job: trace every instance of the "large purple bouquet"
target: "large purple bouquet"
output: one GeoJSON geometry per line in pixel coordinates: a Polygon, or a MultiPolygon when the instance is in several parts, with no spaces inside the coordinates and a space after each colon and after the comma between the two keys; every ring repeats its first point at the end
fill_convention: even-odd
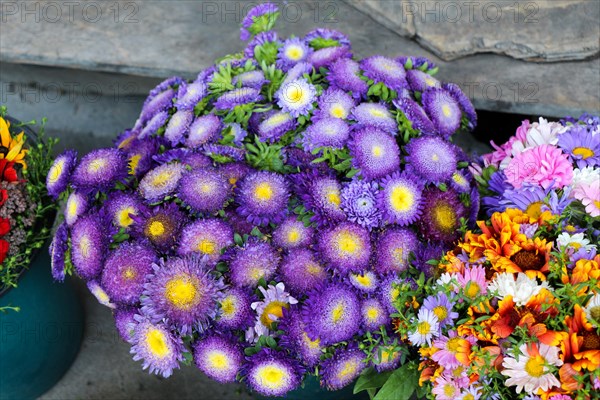
{"type": "Polygon", "coordinates": [[[218,382],[245,381],[255,392],[279,397],[300,385],[306,374],[319,374],[322,386],[334,391],[352,382],[370,363],[380,370],[395,368],[402,358],[402,348],[387,334],[400,284],[415,284],[397,276],[411,264],[427,274],[431,257],[439,257],[477,215],[478,197],[466,155],[449,141],[455,132],[472,128],[477,120],[471,103],[456,85],[443,83],[433,77],[438,68],[424,58],[374,56],[355,62],[348,38],[339,32],[318,28],[302,38],[279,39],[272,29],[278,10],[270,3],[253,8],[243,22],[242,39],[251,39],[243,53],[230,56],[200,73],[194,82],[172,77],[152,90],[135,125],[116,140],[115,148],[96,150],[80,159],[68,151],[55,160],[62,174],[47,187],[52,196],[66,198],[65,221],[58,227],[51,249],[53,274],[58,281],[73,272],[88,282],[89,290],[104,304],[112,308],[120,335],[132,345],[132,355],[152,372],[168,377],[181,363],[194,365],[218,382]],[[381,344],[374,353],[363,351],[365,342],[381,344]]]}

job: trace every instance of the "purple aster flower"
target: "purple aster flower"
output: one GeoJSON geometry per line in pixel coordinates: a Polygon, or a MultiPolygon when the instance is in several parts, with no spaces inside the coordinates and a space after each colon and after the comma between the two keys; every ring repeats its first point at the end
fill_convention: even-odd
{"type": "Polygon", "coordinates": [[[124,131],[120,134],[113,141],[114,146],[125,151],[132,148],[132,144],[137,138],[137,132],[130,129],[124,131]]]}
{"type": "Polygon", "coordinates": [[[380,346],[374,349],[373,359],[372,363],[376,371],[379,372],[389,371],[397,369],[400,365],[402,357],[402,352],[390,347],[386,346],[380,346]]]}
{"type": "Polygon", "coordinates": [[[162,164],[148,172],[141,180],[139,184],[139,190],[142,197],[150,202],[154,202],[162,200],[166,196],[172,194],[176,189],[186,167],[179,163],[162,164]]]}
{"type": "Polygon", "coordinates": [[[212,141],[216,139],[217,135],[222,130],[222,121],[215,115],[211,114],[199,117],[193,122],[189,128],[189,134],[185,145],[192,148],[196,148],[212,141]]]}
{"type": "Polygon", "coordinates": [[[288,70],[282,83],[282,85],[285,85],[300,78],[305,74],[310,74],[313,70],[313,66],[306,62],[299,62],[290,69],[288,70]]]}
{"type": "Polygon", "coordinates": [[[334,228],[319,232],[318,243],[320,254],[330,267],[342,274],[359,271],[367,267],[369,261],[371,250],[371,245],[369,231],[357,225],[347,222],[343,222],[334,228]]]}
{"type": "Polygon", "coordinates": [[[283,111],[288,113],[294,117],[297,117],[301,115],[308,115],[310,111],[313,107],[313,103],[316,98],[316,88],[305,79],[304,78],[300,78],[282,85],[275,94],[275,98],[277,99],[277,104],[281,107],[283,111]]]}
{"type": "Polygon", "coordinates": [[[147,239],[158,249],[162,251],[167,252],[172,249],[179,237],[181,228],[185,221],[185,214],[180,211],[178,205],[174,203],[167,203],[163,205],[156,207],[152,210],[144,210],[140,212],[140,215],[128,214],[134,221],[134,234],[138,237],[147,239]]]}
{"type": "Polygon", "coordinates": [[[368,89],[367,83],[360,78],[360,71],[359,64],[354,60],[347,58],[342,58],[332,63],[329,67],[329,71],[326,78],[330,83],[333,88],[352,93],[353,98],[360,99],[366,96],[368,89]]]}
{"type": "Polygon", "coordinates": [[[177,95],[177,99],[175,105],[179,111],[192,111],[198,102],[202,100],[208,93],[208,87],[207,83],[201,80],[196,81],[191,83],[185,84],[180,85],[177,95]]]}
{"type": "Polygon", "coordinates": [[[144,124],[151,119],[156,115],[160,113],[165,112],[173,105],[172,101],[175,96],[176,92],[175,90],[169,87],[158,92],[153,95],[154,91],[150,93],[143,106],[138,121],[140,124],[144,124]]]}
{"type": "Polygon", "coordinates": [[[280,344],[283,348],[288,349],[308,368],[314,367],[319,361],[323,348],[320,339],[311,340],[307,334],[300,310],[297,306],[292,306],[288,309],[283,309],[283,316],[279,321],[278,329],[284,332],[281,336],[280,340],[280,344]]]}
{"type": "Polygon", "coordinates": [[[327,226],[345,219],[345,215],[341,207],[341,186],[337,179],[333,177],[327,172],[322,173],[321,171],[313,169],[306,172],[301,173],[296,176],[295,181],[297,184],[296,191],[302,200],[302,203],[307,210],[315,214],[310,220],[321,226],[327,226]]]}
{"type": "Polygon", "coordinates": [[[117,331],[122,339],[126,342],[132,344],[136,325],[135,315],[139,312],[137,308],[129,306],[119,306],[113,311],[113,315],[117,331]]]}
{"type": "Polygon", "coordinates": [[[276,66],[286,72],[296,64],[300,62],[306,61],[309,55],[313,50],[302,40],[296,37],[294,37],[284,41],[283,46],[279,48],[276,66]]]}
{"type": "Polygon", "coordinates": [[[543,206],[545,205],[547,196],[549,195],[550,189],[544,189],[541,187],[536,185],[524,184],[521,188],[517,189],[512,188],[507,190],[503,193],[499,203],[504,209],[511,208],[516,208],[523,211],[531,217],[534,218],[539,218],[539,217],[543,211],[543,206]]]}
{"type": "Polygon", "coordinates": [[[347,119],[355,105],[353,98],[348,94],[342,90],[330,88],[325,91],[318,99],[318,109],[313,117],[313,121],[322,118],[334,118],[347,119]]]}
{"type": "Polygon", "coordinates": [[[304,371],[297,361],[280,352],[267,348],[262,348],[258,353],[248,358],[243,371],[244,380],[251,389],[264,396],[283,397],[289,392],[300,386],[304,371]]]}
{"type": "Polygon", "coordinates": [[[205,374],[210,378],[220,383],[230,383],[235,382],[236,376],[240,370],[244,359],[244,355],[241,347],[237,341],[233,336],[226,336],[213,334],[196,341],[193,346],[193,354],[195,365],[205,374]]]}
{"type": "Polygon", "coordinates": [[[221,299],[220,300],[220,309],[218,317],[215,322],[215,326],[220,329],[231,330],[244,330],[249,327],[254,323],[254,313],[251,307],[253,299],[247,291],[243,289],[233,287],[224,291],[221,299]]]}
{"type": "Polygon", "coordinates": [[[303,149],[295,147],[287,147],[283,149],[282,148],[281,152],[286,164],[298,169],[300,171],[305,170],[315,169],[323,171],[326,171],[330,168],[324,163],[313,163],[311,162],[317,158],[317,156],[303,150],[303,149]]]}
{"type": "Polygon", "coordinates": [[[152,264],[153,274],[148,275],[141,302],[143,312],[150,316],[153,322],[164,321],[177,329],[183,336],[192,334],[194,329],[202,333],[216,316],[218,303],[221,296],[221,291],[224,287],[223,283],[214,279],[209,273],[205,258],[195,255],[191,255],[182,258],[174,257],[152,264]]]}
{"type": "Polygon", "coordinates": [[[441,88],[431,87],[424,91],[422,95],[422,101],[423,107],[439,134],[446,138],[454,134],[460,126],[462,114],[459,104],[449,92],[441,88]]]}
{"type": "Polygon", "coordinates": [[[378,184],[374,182],[368,182],[355,179],[344,186],[341,192],[341,207],[346,215],[348,220],[364,227],[370,230],[380,225],[381,221],[381,213],[377,205],[377,198],[379,190],[378,184]]]}
{"type": "Polygon", "coordinates": [[[408,268],[410,254],[416,251],[419,245],[419,241],[415,233],[411,230],[405,228],[391,227],[380,233],[376,242],[375,261],[374,266],[376,271],[381,274],[385,274],[394,272],[397,273],[404,271],[408,268]]]}
{"type": "Polygon", "coordinates": [[[396,313],[397,309],[395,303],[403,290],[416,290],[417,286],[413,280],[409,279],[405,280],[400,278],[394,273],[383,278],[379,287],[378,296],[382,303],[388,310],[391,313],[396,313]]]}
{"type": "Polygon", "coordinates": [[[450,189],[444,192],[436,188],[429,188],[423,192],[423,215],[417,222],[421,234],[428,240],[441,242],[449,244],[459,238],[460,218],[467,218],[468,216],[466,208],[459,199],[459,195],[454,190],[450,189]]]}
{"type": "Polygon", "coordinates": [[[354,344],[347,347],[341,347],[335,350],[333,357],[324,361],[320,369],[321,379],[321,386],[330,390],[339,390],[355,381],[367,365],[365,362],[366,357],[365,353],[354,344]]]}
{"type": "Polygon", "coordinates": [[[256,34],[267,30],[274,24],[278,14],[278,8],[276,4],[272,3],[264,3],[252,7],[248,12],[242,22],[242,26],[240,30],[240,38],[242,41],[246,41],[256,34]]]}
{"type": "Polygon", "coordinates": [[[409,84],[411,90],[415,91],[422,92],[431,87],[440,88],[441,84],[439,81],[429,74],[417,69],[413,69],[406,72],[406,78],[409,84]]]}
{"type": "Polygon", "coordinates": [[[423,186],[416,178],[411,179],[407,173],[402,173],[394,172],[393,174],[386,177],[382,180],[381,185],[383,189],[378,193],[378,204],[381,210],[384,221],[397,224],[401,226],[406,226],[411,224],[417,220],[421,214],[421,202],[423,186]]]}
{"type": "Polygon", "coordinates": [[[360,271],[362,272],[351,273],[348,275],[349,281],[353,287],[357,289],[361,292],[368,293],[372,293],[378,288],[379,280],[377,276],[374,272],[370,271],[360,271]]]}
{"type": "Polygon", "coordinates": [[[78,219],[82,215],[89,209],[90,203],[89,198],[86,194],[76,191],[74,191],[68,196],[64,212],[65,220],[68,226],[72,226],[78,219]]]}
{"type": "Polygon", "coordinates": [[[350,133],[350,129],[347,123],[340,119],[336,118],[323,118],[316,121],[305,130],[303,138],[303,146],[306,151],[311,151],[320,147],[329,147],[339,149],[343,148],[349,137],[350,133]]]}
{"type": "Polygon", "coordinates": [[[280,256],[269,243],[257,240],[250,240],[242,247],[238,247],[234,249],[229,265],[230,269],[230,276],[233,284],[239,287],[255,287],[262,277],[267,281],[274,275],[280,262],[280,256]]]}
{"type": "Polygon", "coordinates": [[[255,48],[261,46],[272,44],[278,46],[279,46],[280,42],[278,39],[277,33],[274,31],[268,31],[266,32],[261,32],[256,35],[252,39],[248,44],[244,51],[244,56],[248,58],[255,58],[255,48]]]}
{"type": "Polygon", "coordinates": [[[257,126],[258,135],[261,141],[266,141],[273,142],[278,140],[287,132],[296,128],[298,122],[289,113],[274,110],[265,114],[263,121],[257,126]]]}
{"type": "Polygon", "coordinates": [[[210,169],[195,169],[184,174],[180,182],[178,192],[178,197],[195,212],[206,212],[211,213],[222,209],[230,194],[230,186],[225,177],[218,172],[210,169]]]}
{"type": "Polygon", "coordinates": [[[145,125],[138,136],[139,139],[144,139],[150,137],[158,132],[158,130],[162,128],[168,120],[169,114],[167,111],[161,111],[153,116],[145,125]]]}
{"type": "Polygon", "coordinates": [[[194,116],[193,110],[178,110],[171,118],[166,128],[164,133],[164,137],[174,146],[181,142],[187,133],[191,123],[192,123],[194,116]]]}
{"type": "Polygon", "coordinates": [[[51,242],[49,247],[49,251],[51,262],[51,273],[55,281],[63,282],[65,278],[65,255],[68,249],[68,229],[66,224],[64,221],[57,229],[51,242]]]}
{"type": "Polygon", "coordinates": [[[450,181],[452,188],[461,193],[468,193],[472,188],[474,184],[474,180],[472,174],[467,170],[458,170],[454,172],[450,181]]]}
{"type": "Polygon", "coordinates": [[[451,83],[445,83],[441,86],[450,94],[459,105],[461,109],[466,115],[469,122],[469,129],[474,129],[477,124],[477,114],[475,108],[470,100],[457,84],[451,83]]]}
{"type": "Polygon", "coordinates": [[[346,58],[349,59],[352,57],[352,54],[349,47],[345,46],[337,46],[335,47],[326,47],[315,51],[309,55],[308,62],[312,64],[317,70],[322,67],[327,67],[331,64],[340,59],[346,58]]]}
{"type": "Polygon", "coordinates": [[[231,161],[240,161],[244,160],[246,152],[245,149],[227,145],[211,144],[207,144],[203,146],[204,153],[209,156],[216,156],[225,157],[231,161]]]}
{"type": "Polygon", "coordinates": [[[416,102],[409,97],[401,97],[403,98],[394,99],[393,103],[397,108],[403,112],[406,117],[411,123],[412,128],[424,134],[432,135],[436,133],[436,129],[423,108],[416,102]]]}
{"type": "Polygon", "coordinates": [[[357,121],[359,127],[364,127],[369,126],[378,128],[395,136],[398,130],[396,121],[389,111],[387,107],[384,103],[361,103],[352,110],[351,119],[357,121]]]}
{"type": "Polygon", "coordinates": [[[406,146],[406,150],[408,154],[405,161],[416,170],[414,171],[428,182],[435,183],[443,182],[451,178],[457,167],[457,157],[454,145],[441,138],[432,136],[421,136],[410,141],[406,146]]]}
{"type": "Polygon", "coordinates": [[[359,169],[362,176],[367,179],[374,179],[383,177],[399,169],[400,165],[400,150],[396,141],[390,134],[372,127],[366,127],[354,132],[354,136],[349,144],[350,154],[353,158],[353,164],[355,168],[359,169]]]}
{"type": "Polygon", "coordinates": [[[115,304],[111,302],[111,299],[106,292],[99,283],[95,280],[90,280],[87,284],[88,289],[93,296],[97,299],[99,303],[109,308],[113,309],[117,308],[115,304]]]}
{"type": "Polygon", "coordinates": [[[193,222],[183,227],[179,243],[178,254],[183,255],[197,253],[208,256],[209,263],[215,264],[219,258],[222,250],[227,247],[233,244],[233,239],[234,233],[231,227],[226,222],[216,219],[202,219],[193,222]]]}
{"type": "Polygon", "coordinates": [[[86,280],[90,280],[99,275],[102,270],[104,259],[108,249],[108,234],[104,219],[97,213],[92,213],[78,218],[71,230],[71,258],[76,271],[80,277],[86,280]]]}
{"type": "Polygon", "coordinates": [[[281,279],[293,294],[303,294],[323,283],[327,278],[327,274],[324,268],[318,261],[312,251],[306,248],[292,249],[284,256],[279,269],[279,273],[281,279]]]}
{"type": "Polygon", "coordinates": [[[46,187],[49,195],[56,200],[60,195],[60,194],[66,190],[77,161],[77,152],[72,150],[67,150],[57,156],[49,170],[46,179],[46,187]]]}
{"type": "Polygon", "coordinates": [[[351,289],[341,284],[330,283],[308,293],[307,298],[304,304],[302,311],[303,318],[309,338],[312,340],[320,339],[322,345],[327,345],[334,344],[343,341],[350,340],[358,331],[361,323],[360,302],[355,292],[351,289]]]}
{"type": "Polygon", "coordinates": [[[427,65],[426,70],[431,70],[436,67],[435,63],[425,57],[402,56],[395,59],[407,68],[406,65],[410,64],[412,67],[412,69],[419,69],[425,65],[427,65]]]}
{"type": "Polygon", "coordinates": [[[162,144],[160,139],[156,137],[148,139],[139,139],[134,141],[131,148],[127,152],[128,170],[129,174],[139,178],[142,176],[155,166],[154,157],[158,151],[161,144],[162,144]]]}
{"type": "Polygon", "coordinates": [[[128,168],[125,153],[118,149],[110,148],[112,149],[104,149],[94,150],[82,158],[75,170],[72,177],[72,182],[75,187],[83,189],[103,191],[112,187],[119,181],[123,180],[127,176],[128,168]]]}
{"type": "Polygon", "coordinates": [[[361,304],[361,312],[363,329],[369,332],[376,332],[381,328],[379,327],[389,325],[391,321],[387,310],[383,304],[376,298],[368,298],[370,299],[363,300],[361,304]]]}
{"type": "Polygon", "coordinates": [[[401,63],[393,59],[378,55],[361,60],[360,66],[363,71],[365,76],[371,79],[375,82],[381,82],[391,89],[398,91],[408,86],[406,80],[406,71],[401,63]]]}
{"type": "Polygon", "coordinates": [[[542,206],[542,211],[549,210],[552,214],[557,215],[561,215],[569,204],[575,200],[570,196],[572,189],[569,187],[563,189],[563,194],[559,197],[558,193],[554,190],[550,190],[549,197],[547,200],[547,205],[542,206]]]}
{"type": "Polygon", "coordinates": [[[264,84],[269,83],[269,80],[266,79],[263,72],[259,70],[250,71],[244,72],[234,77],[232,81],[233,85],[240,85],[244,87],[252,88],[260,90],[264,84]]]}
{"type": "Polygon", "coordinates": [[[239,205],[238,212],[247,218],[249,222],[259,225],[265,225],[271,222],[278,223],[282,221],[287,211],[287,205],[290,193],[285,178],[281,175],[274,173],[263,171],[258,171],[249,174],[241,181],[236,189],[236,200],[239,205]]]}
{"type": "Polygon", "coordinates": [[[591,132],[583,125],[578,124],[572,126],[564,133],[558,135],[558,145],[580,169],[587,167],[594,167],[600,165],[600,134],[591,132]]]}
{"type": "Polygon", "coordinates": [[[150,91],[148,96],[144,104],[145,105],[153,101],[160,95],[172,88],[177,87],[185,83],[185,80],[180,77],[176,76],[172,77],[166,79],[160,83],[154,88],[150,91]]]}
{"type": "Polygon", "coordinates": [[[184,346],[181,338],[175,335],[165,326],[161,323],[154,324],[147,319],[137,315],[135,316],[137,323],[134,329],[131,352],[135,361],[143,360],[143,369],[149,369],[149,373],[159,374],[166,378],[172,375],[173,370],[179,368],[179,363],[184,360],[183,354],[184,346]]]}
{"type": "Polygon", "coordinates": [[[168,150],[161,154],[156,154],[152,157],[154,161],[159,164],[168,164],[177,161],[192,168],[201,168],[212,167],[212,160],[207,156],[199,152],[199,151],[186,148],[174,148],[168,150]]]}
{"type": "Polygon", "coordinates": [[[129,228],[134,222],[132,216],[139,216],[150,211],[137,194],[117,192],[118,193],[111,194],[106,201],[104,207],[106,210],[108,216],[112,221],[114,225],[120,228],[129,228]]]}
{"type": "Polygon", "coordinates": [[[116,249],[111,251],[107,258],[102,272],[101,283],[109,296],[114,302],[132,305],[138,303],[144,288],[146,277],[152,270],[152,264],[155,263],[157,257],[153,249],[148,245],[140,243],[133,243],[125,242],[116,249]]]}
{"type": "Polygon", "coordinates": [[[256,343],[261,336],[273,336],[275,332],[273,324],[279,321],[283,314],[284,310],[299,302],[287,292],[284,283],[280,282],[275,285],[269,284],[266,289],[261,286],[257,287],[262,295],[262,300],[251,304],[251,308],[255,310],[256,316],[254,327],[250,328],[246,331],[245,338],[248,343],[256,343]]]}
{"type": "Polygon", "coordinates": [[[224,93],[215,101],[214,105],[215,109],[220,110],[232,110],[234,107],[251,103],[255,103],[264,100],[262,96],[259,89],[248,87],[244,87],[240,88],[237,88],[230,91],[224,93]]]}
{"type": "Polygon", "coordinates": [[[234,162],[232,163],[227,163],[220,166],[219,171],[225,178],[232,187],[236,185],[238,181],[244,178],[252,169],[244,163],[234,162]]]}
{"type": "Polygon", "coordinates": [[[305,36],[304,40],[312,47],[316,49],[327,47],[336,47],[340,46],[349,48],[351,47],[351,43],[348,37],[342,33],[338,31],[325,28],[318,28],[311,31],[305,36]]]}
{"type": "Polygon", "coordinates": [[[245,129],[243,129],[239,123],[228,123],[225,128],[229,128],[229,134],[233,136],[233,143],[237,146],[242,146],[242,142],[246,137],[248,133],[245,129]]]}
{"type": "Polygon", "coordinates": [[[442,292],[440,292],[435,295],[431,295],[424,299],[422,307],[434,313],[438,318],[439,323],[441,329],[445,326],[454,326],[454,321],[458,318],[459,314],[453,310],[453,304],[448,298],[446,294],[442,292]]]}
{"type": "Polygon", "coordinates": [[[284,249],[289,250],[297,248],[305,248],[311,244],[313,239],[313,229],[310,227],[306,227],[302,221],[297,220],[295,216],[290,216],[283,221],[273,232],[272,236],[273,244],[284,249]]]}

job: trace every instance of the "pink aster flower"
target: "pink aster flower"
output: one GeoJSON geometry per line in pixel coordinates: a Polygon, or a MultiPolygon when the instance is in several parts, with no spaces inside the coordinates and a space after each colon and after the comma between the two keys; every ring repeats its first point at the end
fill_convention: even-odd
{"type": "Polygon", "coordinates": [[[479,296],[487,293],[487,286],[484,267],[480,266],[475,266],[471,268],[465,268],[463,273],[457,275],[457,279],[459,284],[462,289],[464,295],[468,297],[473,299],[479,296]]]}
{"type": "Polygon", "coordinates": [[[526,150],[515,157],[510,161],[505,171],[507,177],[507,181],[516,188],[521,188],[523,184],[527,183],[541,186],[545,189],[551,186],[555,188],[561,188],[571,183],[573,178],[573,168],[566,155],[558,148],[552,145],[545,144],[526,150]]]}
{"type": "Polygon", "coordinates": [[[585,207],[586,212],[592,217],[596,217],[600,216],[600,181],[595,180],[587,184],[580,185],[574,192],[574,197],[578,200],[580,200],[585,207]]]}

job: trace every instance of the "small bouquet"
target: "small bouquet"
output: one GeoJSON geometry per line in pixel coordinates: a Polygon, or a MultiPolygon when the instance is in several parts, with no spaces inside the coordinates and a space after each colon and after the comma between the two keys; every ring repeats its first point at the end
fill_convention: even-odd
{"type": "Polygon", "coordinates": [[[114,148],[95,150],[79,160],[72,150],[57,157],[53,171],[60,171],[48,184],[49,193],[66,201],[64,218],[51,245],[53,275],[59,280],[75,271],[101,303],[113,308],[116,325],[123,339],[130,343],[134,360],[142,360],[144,369],[167,377],[182,364],[194,364],[211,378],[223,383],[241,380],[260,394],[280,397],[299,386],[307,374],[318,375],[322,386],[334,391],[352,382],[371,363],[381,370],[394,368],[401,360],[399,341],[388,337],[399,273],[411,263],[427,270],[426,259],[443,255],[443,245],[457,240],[460,230],[475,222],[478,209],[477,191],[467,156],[449,140],[455,132],[472,128],[477,120],[471,103],[456,85],[443,83],[433,77],[437,69],[428,59],[405,57],[394,59],[378,55],[355,62],[348,37],[336,31],[317,29],[300,38],[280,40],[272,28],[278,13],[274,4],[263,4],[251,10],[243,23],[242,39],[251,39],[244,52],[228,56],[199,74],[197,80],[169,79],[152,90],[134,127],[117,138],[114,148]],[[365,342],[377,351],[367,352],[365,342]]]}
{"type": "MultiPolygon", "coordinates": [[[[53,160],[51,154],[55,141],[51,139],[47,142],[43,142],[43,124],[41,134],[36,135],[29,129],[27,124],[12,121],[8,118],[6,108],[2,107],[0,111],[0,295],[6,291],[17,286],[19,277],[30,264],[35,254],[50,236],[50,225],[57,208],[46,194],[45,179],[53,160]],[[30,147],[26,142],[27,138],[35,144],[30,147]],[[28,130],[28,137],[25,136],[24,129],[28,130]]],[[[7,305],[0,307],[0,311],[19,310],[17,306],[7,305]]]]}

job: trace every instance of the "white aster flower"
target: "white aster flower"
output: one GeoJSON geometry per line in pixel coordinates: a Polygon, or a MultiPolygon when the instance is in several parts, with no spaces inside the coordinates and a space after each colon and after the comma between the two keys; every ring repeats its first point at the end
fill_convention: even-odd
{"type": "Polygon", "coordinates": [[[444,288],[448,288],[452,290],[452,291],[456,291],[458,288],[458,283],[457,274],[453,274],[446,272],[445,272],[436,280],[436,285],[444,288]]]}
{"type": "Polygon", "coordinates": [[[260,336],[267,336],[271,334],[271,327],[272,323],[277,321],[282,317],[284,308],[289,308],[289,304],[298,304],[297,300],[285,291],[285,285],[279,282],[276,286],[268,285],[266,290],[262,287],[258,287],[264,297],[262,301],[252,303],[251,308],[256,311],[257,315],[255,325],[246,332],[246,340],[251,343],[256,342],[260,336]]]}
{"type": "Polygon", "coordinates": [[[591,185],[592,183],[600,181],[600,168],[596,168],[588,166],[581,169],[575,167],[573,174],[573,178],[571,186],[573,187],[573,191],[570,193],[570,197],[575,197],[575,195],[582,187],[586,187],[591,185]]]}
{"type": "Polygon", "coordinates": [[[542,288],[548,288],[547,281],[541,284],[538,284],[535,278],[529,278],[525,273],[519,273],[516,280],[515,279],[513,273],[498,273],[495,278],[488,284],[488,291],[495,292],[498,299],[503,299],[507,296],[511,295],[516,305],[521,306],[525,305],[531,298],[539,293],[542,288]]]}
{"type": "Polygon", "coordinates": [[[520,354],[505,358],[503,362],[504,369],[501,373],[509,378],[504,382],[508,386],[516,386],[516,392],[520,394],[523,390],[529,394],[535,393],[540,389],[545,392],[554,387],[559,387],[560,383],[549,367],[560,367],[564,362],[558,357],[559,348],[555,346],[549,346],[542,343],[536,344],[532,343],[530,344],[522,344],[519,348],[520,354]]]}
{"type": "Polygon", "coordinates": [[[600,322],[600,294],[596,293],[589,301],[585,308],[586,316],[587,320],[595,327],[598,327],[600,322]]]}
{"type": "Polygon", "coordinates": [[[286,112],[295,117],[302,115],[307,115],[314,105],[312,104],[316,97],[316,88],[304,78],[300,78],[282,85],[275,95],[278,101],[278,105],[286,112]]]}
{"type": "Polygon", "coordinates": [[[414,346],[420,346],[426,343],[431,347],[431,342],[434,336],[439,337],[439,321],[437,317],[432,311],[422,307],[419,311],[417,323],[415,331],[411,332],[408,337],[414,346]]]}
{"type": "Polygon", "coordinates": [[[586,252],[596,248],[596,246],[590,243],[589,239],[586,239],[584,233],[578,233],[572,235],[566,232],[562,232],[558,237],[556,241],[557,245],[559,249],[570,248],[577,250],[583,248],[586,252]]]}

